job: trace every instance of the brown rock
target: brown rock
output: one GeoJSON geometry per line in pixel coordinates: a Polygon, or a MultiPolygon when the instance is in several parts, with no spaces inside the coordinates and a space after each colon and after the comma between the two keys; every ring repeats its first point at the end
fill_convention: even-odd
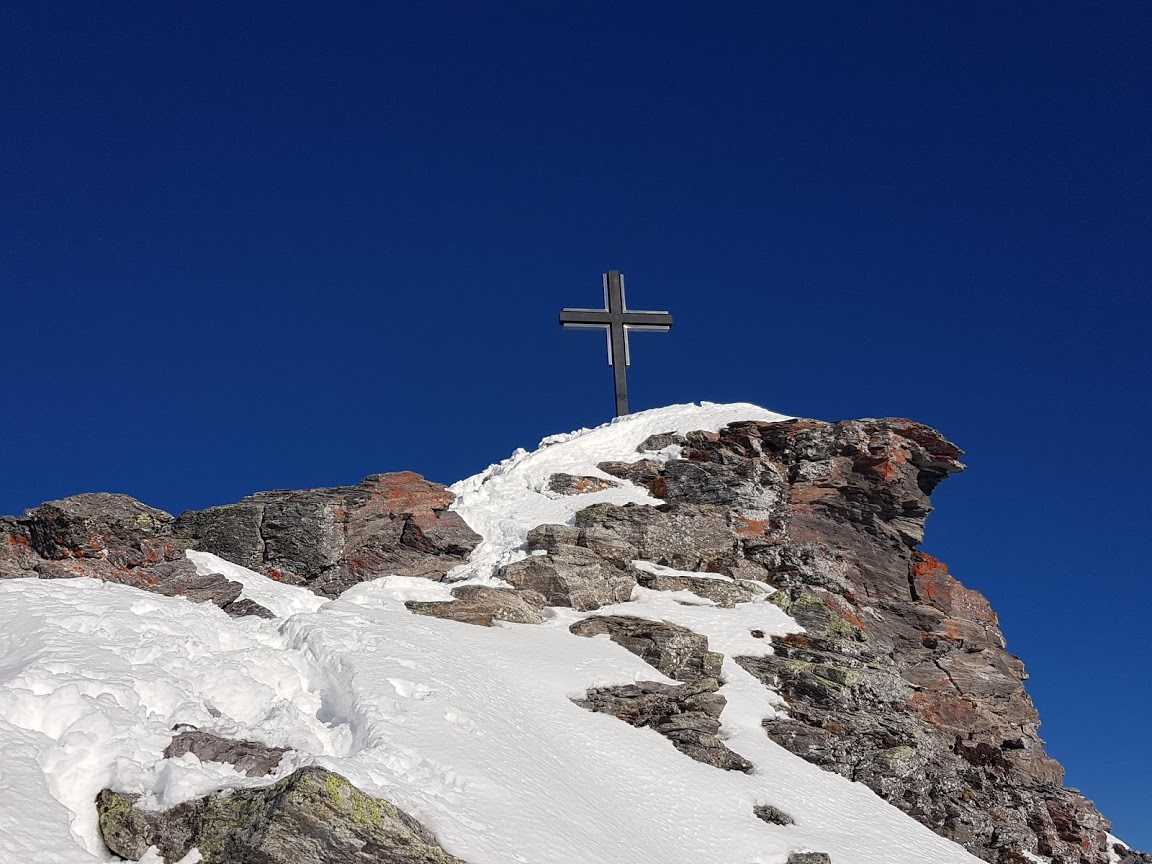
{"type": "Polygon", "coordinates": [[[555,493],[565,495],[577,495],[601,491],[619,486],[619,484],[603,478],[592,476],[576,476],[564,473],[555,473],[549,478],[548,489],[555,493]]]}
{"type": "Polygon", "coordinates": [[[452,589],[454,601],[436,601],[430,602],[410,601],[405,604],[408,609],[415,613],[489,627],[497,621],[528,624],[539,624],[543,620],[541,608],[546,602],[544,597],[536,592],[478,585],[464,585],[452,589]]]}
{"type": "Polygon", "coordinates": [[[384,575],[416,576],[439,580],[452,568],[464,561],[480,539],[456,513],[447,509],[454,497],[448,489],[411,472],[371,475],[355,487],[258,493],[235,504],[182,513],[175,526],[177,535],[193,546],[290,584],[302,584],[321,595],[336,596],[351,585],[384,575]]]}

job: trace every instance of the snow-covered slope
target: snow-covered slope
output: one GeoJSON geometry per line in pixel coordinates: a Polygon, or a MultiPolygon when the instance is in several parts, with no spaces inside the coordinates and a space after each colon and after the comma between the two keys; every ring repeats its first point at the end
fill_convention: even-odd
{"type": "MultiPolygon", "coordinates": [[[[232,619],[216,608],[88,580],[0,581],[0,860],[33,864],[111,860],[98,838],[93,798],[104,787],[145,794],[145,806],[164,807],[217,789],[269,784],[193,757],[161,758],[177,723],[290,748],[276,777],[309,763],[336,770],[366,792],[388,798],[426,824],[448,851],[473,864],[603,864],[638,861],[672,864],[783,864],[792,850],[830,852],[834,864],[949,864],[979,860],[882,801],[868,789],[810,765],[771,742],[759,726],[778,699],[729,659],[724,664],[725,743],[757,766],[749,776],[689,760],[661,736],[572,704],[589,687],[666,678],[606,638],[585,639],[568,633],[570,624],[587,614],[558,609],[542,626],[506,624],[488,629],[409,613],[404,600],[451,599],[447,585],[388,576],[327,601],[203,553],[189,553],[201,572],[218,572],[245,584],[245,593],[278,617],[232,619]],[[779,828],[752,816],[757,804],[771,804],[793,815],[797,824],[779,828]]],[[[594,429],[548,438],[532,454],[523,451],[454,487],[457,511],[485,540],[452,580],[490,581],[493,567],[522,555],[524,536],[536,524],[570,521],[576,510],[596,502],[652,501],[645,490],[628,486],[569,498],[545,491],[553,472],[600,476],[598,461],[637,459],[636,446],[652,433],[712,429],[740,419],[782,419],[753,405],[701,405],[646,411],[594,429]]],[[[770,652],[769,640],[751,638],[753,628],[776,635],[801,629],[778,608],[764,601],[718,609],[695,595],[637,589],[631,602],[589,614],[630,614],[681,624],[709,637],[713,648],[730,656],[770,652]]]]}

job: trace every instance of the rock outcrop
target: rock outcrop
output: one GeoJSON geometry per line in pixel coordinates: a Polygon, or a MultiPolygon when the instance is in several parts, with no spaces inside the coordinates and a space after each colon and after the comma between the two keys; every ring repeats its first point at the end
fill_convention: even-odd
{"type": "Polygon", "coordinates": [[[720,677],[723,655],[708,650],[708,639],[680,625],[621,615],[588,617],[570,626],[570,632],[585,637],[605,635],[669,677],[682,682],[693,682],[720,677]]]}
{"type": "Polygon", "coordinates": [[[214,554],[288,584],[304,585],[320,595],[337,596],[353,584],[391,574],[441,580],[450,569],[463,562],[480,539],[449,506],[455,496],[446,488],[411,472],[371,475],[356,486],[309,490],[260,492],[237,503],[182,513],[175,525],[176,535],[194,548],[214,554]]]}
{"type": "Polygon", "coordinates": [[[576,704],[593,711],[610,714],[636,727],[650,728],[667,737],[677,749],[696,760],[722,769],[752,772],[754,765],[725,746],[717,736],[720,726],[719,718],[727,701],[716,692],[720,684],[714,679],[703,679],[696,682],[674,685],[643,681],[634,684],[590,689],[576,704]]]}
{"type": "Polygon", "coordinates": [[[267,610],[250,600],[238,600],[243,586],[218,574],[200,575],[184,554],[184,545],[175,537],[173,517],[123,494],[88,493],[50,502],[25,512],[22,517],[0,517],[0,578],[36,577],[45,579],[87,577],[120,584],[168,596],[182,596],[193,602],[211,602],[234,616],[271,614],[267,610]]]}
{"type": "MultiPolygon", "coordinates": [[[[540,564],[555,568],[554,580],[566,578],[565,561],[579,560],[582,570],[600,565],[625,576],[636,558],[671,568],[729,576],[729,586],[756,579],[778,589],[771,598],[805,627],[806,633],[774,639],[773,656],[736,658],[744,668],[783,695],[788,717],[765,723],[766,734],[799,756],[862,783],[934,830],[990,862],[1019,864],[1033,853],[1063,864],[1107,864],[1107,821],[1076,791],[1062,788],[1062,768],[1044,752],[1021,661],[1008,653],[994,613],[981,595],[960,585],[940,562],[915,548],[922,542],[932,491],[944,478],[961,470],[961,451],[930,428],[902,419],[829,423],[806,420],[734,423],[721,432],[655,436],[640,449],[680,448],[679,458],[598,465],[611,475],[642,485],[666,503],[661,506],[596,504],[578,513],[574,526],[539,526],[527,539],[540,564]]],[[[657,709],[626,707],[624,697],[637,705],[668,698],[667,693],[634,689],[594,695],[598,708],[658,728],[657,709]]]]}
{"type": "Polygon", "coordinates": [[[451,593],[455,599],[451,601],[408,601],[405,605],[411,612],[483,626],[493,626],[496,621],[527,624],[539,624],[543,619],[542,610],[546,603],[543,596],[533,591],[469,584],[453,588],[451,593]]]}
{"type": "Polygon", "coordinates": [[[306,767],[268,787],[233,791],[226,795],[211,795],[180,804],[164,812],[144,811],[134,806],[138,796],[103,790],[96,801],[101,834],[110,851],[135,861],[154,845],[169,864],[179,861],[194,847],[200,851],[204,864],[463,864],[447,853],[418,821],[386,801],[365,795],[341,776],[317,767],[306,767]]]}
{"type": "Polygon", "coordinates": [[[728,700],[717,692],[723,655],[709,650],[707,638],[679,625],[629,616],[592,616],[570,626],[570,632],[588,638],[605,635],[667,676],[684,683],[671,685],[648,681],[589,690],[576,704],[594,711],[611,714],[633,726],[651,728],[668,738],[677,749],[696,760],[723,769],[750,772],[754,766],[726,746],[717,736],[720,729],[719,718],[728,700]]]}
{"type": "Polygon", "coordinates": [[[218,762],[232,765],[239,771],[250,777],[261,777],[272,773],[279,765],[287,748],[272,747],[252,741],[233,740],[195,729],[184,729],[172,741],[163,753],[165,758],[178,758],[190,753],[203,762],[218,762]]]}

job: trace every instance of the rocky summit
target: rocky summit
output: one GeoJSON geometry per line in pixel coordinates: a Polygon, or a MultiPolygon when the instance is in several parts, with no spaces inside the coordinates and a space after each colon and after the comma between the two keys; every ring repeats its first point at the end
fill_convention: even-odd
{"type": "Polygon", "coordinates": [[[993,609],[922,548],[934,488],[963,469],[960,449],[930,427],[900,418],[831,422],[783,418],[750,406],[677,406],[545,442],[449,489],[408,472],[372,475],[354,487],[259,493],[232,504],[171,516],[123,495],[79,494],[0,521],[0,626],[30,635],[0,643],[0,736],[7,761],[0,815],[0,846],[12,860],[56,862],[67,856],[36,853],[52,830],[82,858],[220,864],[383,862],[596,862],[646,860],[682,864],[924,864],[1152,864],[1111,837],[1109,823],[1046,756],[1022,661],[1008,652],[993,609]],[[162,595],[142,608],[131,588],[162,595]]]}

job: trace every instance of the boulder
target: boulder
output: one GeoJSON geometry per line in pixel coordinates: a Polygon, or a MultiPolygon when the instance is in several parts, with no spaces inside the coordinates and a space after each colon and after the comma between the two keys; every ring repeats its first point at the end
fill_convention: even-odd
{"type": "Polygon", "coordinates": [[[754,815],[767,823],[782,826],[786,826],[794,824],[794,819],[788,814],[772,805],[758,805],[753,808],[754,815]]]}
{"type": "Polygon", "coordinates": [[[229,739],[195,729],[186,729],[178,734],[163,752],[164,758],[178,758],[190,752],[203,762],[214,762],[230,764],[250,777],[266,776],[277,769],[287,748],[270,747],[257,742],[229,739]]]}
{"type": "Polygon", "coordinates": [[[565,473],[557,473],[550,476],[548,483],[548,490],[561,495],[577,495],[601,491],[619,486],[616,482],[603,478],[592,476],[576,476],[565,473]]]}
{"type": "Polygon", "coordinates": [[[543,619],[542,608],[546,602],[545,598],[537,592],[479,585],[462,585],[452,589],[453,601],[408,601],[405,606],[414,613],[490,627],[497,621],[527,624],[540,624],[543,619]]]}
{"type": "Polygon", "coordinates": [[[725,608],[733,608],[737,603],[750,602],[764,598],[768,590],[762,584],[749,580],[738,580],[717,575],[695,576],[683,573],[654,572],[639,568],[634,568],[636,580],[640,586],[651,590],[666,591],[687,591],[725,608]]]}
{"type": "Polygon", "coordinates": [[[679,681],[690,682],[719,678],[724,655],[709,651],[707,638],[679,625],[629,616],[590,616],[570,626],[570,632],[585,637],[608,635],[612,640],[668,676],[679,681]]]}
{"type": "Polygon", "coordinates": [[[668,738],[677,749],[696,760],[726,770],[737,770],[749,773],[755,768],[750,762],[729,749],[717,736],[720,726],[719,717],[727,700],[717,693],[720,684],[713,678],[689,683],[673,685],[642,681],[634,684],[591,689],[575,703],[592,711],[611,714],[635,727],[651,728],[668,738]]]}
{"type": "Polygon", "coordinates": [[[568,547],[556,554],[533,555],[499,568],[495,575],[516,588],[531,590],[543,595],[549,605],[575,608],[580,611],[587,611],[629,600],[636,581],[633,575],[598,556],[594,551],[577,547],[568,547]]]}
{"type": "Polygon", "coordinates": [[[0,517],[0,578],[94,578],[168,596],[182,596],[193,602],[211,602],[234,616],[271,614],[253,601],[237,601],[243,586],[219,574],[200,575],[184,553],[184,545],[174,536],[173,517],[124,494],[88,493],[50,502],[25,512],[21,517],[0,517]]]}
{"type": "Polygon", "coordinates": [[[356,583],[386,575],[418,576],[440,581],[449,570],[465,561],[480,539],[449,506],[455,497],[448,489],[411,472],[371,475],[356,486],[296,491],[262,492],[232,504],[183,513],[174,525],[176,535],[189,545],[290,584],[303,585],[324,596],[335,596],[356,583]]]}
{"type": "Polygon", "coordinates": [[[169,864],[179,861],[195,846],[206,864],[461,864],[460,860],[446,853],[420,823],[390,803],[362,793],[341,776],[317,767],[306,767],[268,787],[236,790],[228,794],[204,796],[161,812],[136,809],[137,796],[103,790],[96,798],[99,827],[105,843],[113,854],[136,861],[153,845],[169,864]]]}

